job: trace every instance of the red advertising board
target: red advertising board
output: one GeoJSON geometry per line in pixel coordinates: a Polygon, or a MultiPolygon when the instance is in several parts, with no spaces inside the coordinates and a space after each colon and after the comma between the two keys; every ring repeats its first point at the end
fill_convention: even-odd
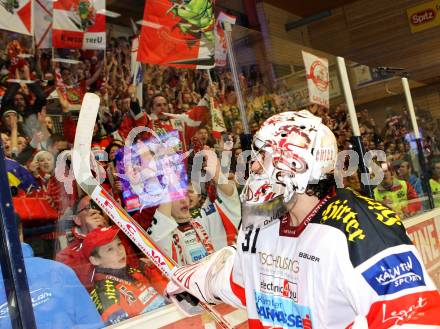
{"type": "Polygon", "coordinates": [[[439,239],[440,233],[440,216],[430,218],[420,223],[407,227],[407,231],[409,236],[417,248],[421,256],[429,274],[438,288],[440,288],[440,243],[439,239]]]}

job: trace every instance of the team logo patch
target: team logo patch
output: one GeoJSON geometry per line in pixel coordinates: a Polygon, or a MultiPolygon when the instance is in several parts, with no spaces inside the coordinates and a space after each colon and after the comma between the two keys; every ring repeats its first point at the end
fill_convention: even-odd
{"type": "Polygon", "coordinates": [[[373,289],[380,295],[392,294],[402,290],[419,286],[424,286],[425,284],[422,267],[419,261],[412,252],[402,252],[404,253],[395,254],[385,257],[368,269],[362,273],[363,276],[373,289]]]}
{"type": "Polygon", "coordinates": [[[311,312],[309,308],[298,304],[293,300],[289,298],[285,298],[262,293],[258,292],[254,292],[256,305],[259,318],[262,321],[264,325],[276,326],[278,328],[312,328],[312,321],[311,312]]]}

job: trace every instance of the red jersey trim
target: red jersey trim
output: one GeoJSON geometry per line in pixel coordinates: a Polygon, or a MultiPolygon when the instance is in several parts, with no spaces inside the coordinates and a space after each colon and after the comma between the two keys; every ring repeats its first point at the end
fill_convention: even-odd
{"type": "Polygon", "coordinates": [[[280,236],[293,237],[298,237],[304,230],[307,226],[309,222],[313,219],[316,214],[329,199],[333,197],[336,193],[330,193],[317,204],[309,213],[301,223],[297,226],[291,226],[291,219],[289,214],[287,213],[281,220],[279,232],[280,236]]]}
{"type": "Polygon", "coordinates": [[[369,328],[384,329],[397,325],[399,326],[405,324],[432,325],[440,326],[440,317],[438,312],[440,304],[440,295],[438,291],[423,291],[402,296],[395,299],[379,301],[372,304],[367,317],[369,328]]]}
{"type": "Polygon", "coordinates": [[[248,321],[249,329],[283,329],[283,327],[268,326],[264,326],[260,320],[256,319],[248,319],[248,321]]]}
{"type": "Polygon", "coordinates": [[[227,241],[227,245],[229,246],[234,244],[235,243],[235,239],[237,235],[237,229],[233,223],[231,222],[229,218],[222,210],[217,204],[214,204],[219,214],[226,232],[227,241]]]}
{"type": "Polygon", "coordinates": [[[245,289],[233,281],[233,275],[231,270],[230,281],[230,285],[231,289],[235,296],[239,299],[243,306],[246,306],[246,300],[245,293],[245,289]]]}

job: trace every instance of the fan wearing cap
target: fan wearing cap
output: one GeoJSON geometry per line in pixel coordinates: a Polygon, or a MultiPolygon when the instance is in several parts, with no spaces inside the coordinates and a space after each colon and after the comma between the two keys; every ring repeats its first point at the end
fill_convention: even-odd
{"type": "MultiPolygon", "coordinates": [[[[71,231],[72,237],[67,246],[56,254],[56,260],[65,264],[72,268],[75,272],[83,285],[90,291],[93,286],[93,265],[89,262],[88,258],[84,257],[82,250],[84,246],[84,239],[86,235],[96,228],[109,226],[109,219],[101,210],[97,204],[93,202],[89,196],[86,195],[77,200],[72,207],[74,226],[71,231]]],[[[123,243],[128,256],[128,263],[132,266],[139,267],[139,260],[128,239],[123,237],[123,243]]]]}
{"type": "Polygon", "coordinates": [[[2,117],[2,122],[0,132],[5,134],[9,136],[11,143],[11,156],[14,160],[18,160],[20,154],[26,147],[29,141],[25,137],[26,135],[22,124],[19,120],[17,112],[12,108],[8,108],[3,112],[2,117]]]}
{"type": "Polygon", "coordinates": [[[304,110],[297,112],[286,112],[275,115],[265,121],[254,137],[254,155],[250,163],[250,174],[242,193],[242,228],[238,236],[236,248],[226,247],[192,265],[178,268],[167,287],[167,295],[184,310],[185,306],[178,294],[185,291],[208,303],[218,303],[222,301],[247,310],[249,328],[317,328],[322,329],[361,328],[440,328],[440,295],[424,267],[422,259],[406,233],[403,223],[395,212],[382,204],[349,189],[337,188],[333,175],[337,154],[337,142],[333,133],[320,118],[304,110]]]}
{"type": "Polygon", "coordinates": [[[19,120],[18,114],[16,110],[12,107],[8,107],[2,114],[2,132],[7,133],[5,134],[11,135],[11,134],[15,128],[20,135],[25,135],[24,128],[23,130],[22,124],[19,120]]]}
{"type": "Polygon", "coordinates": [[[119,229],[115,227],[101,227],[93,230],[85,237],[82,250],[85,257],[88,258],[95,268],[94,283],[94,288],[90,294],[104,322],[108,325],[118,323],[128,318],[153,310],[166,304],[165,299],[159,295],[148,279],[142,274],[140,270],[127,265],[127,258],[125,248],[118,236],[119,229]]]}

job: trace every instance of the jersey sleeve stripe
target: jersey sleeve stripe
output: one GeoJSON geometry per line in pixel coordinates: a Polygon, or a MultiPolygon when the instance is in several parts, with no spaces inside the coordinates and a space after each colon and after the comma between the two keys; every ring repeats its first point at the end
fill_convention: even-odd
{"type": "Polygon", "coordinates": [[[245,293],[245,289],[233,281],[233,271],[231,271],[230,280],[230,285],[231,289],[234,294],[240,301],[243,306],[246,306],[246,300],[245,293]]]}
{"type": "Polygon", "coordinates": [[[227,242],[227,246],[232,245],[235,243],[235,239],[237,235],[237,229],[235,225],[217,204],[215,204],[215,206],[219,214],[226,232],[227,242]]]}

